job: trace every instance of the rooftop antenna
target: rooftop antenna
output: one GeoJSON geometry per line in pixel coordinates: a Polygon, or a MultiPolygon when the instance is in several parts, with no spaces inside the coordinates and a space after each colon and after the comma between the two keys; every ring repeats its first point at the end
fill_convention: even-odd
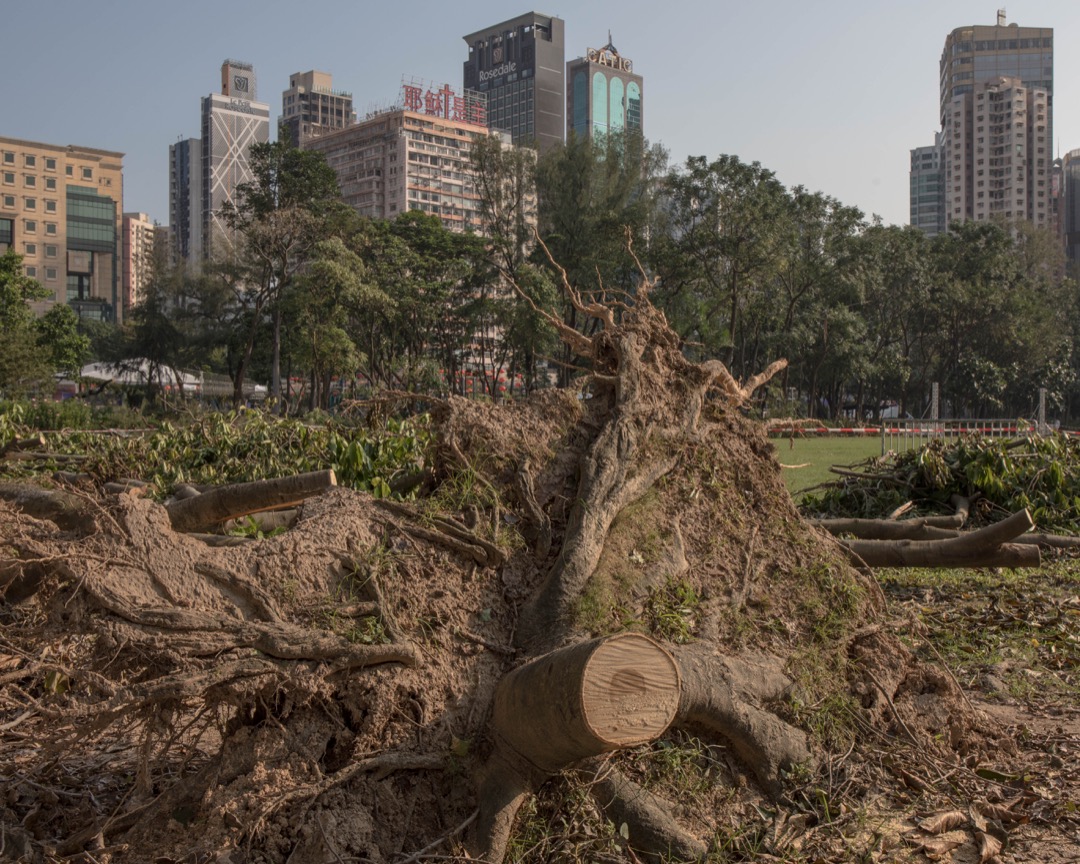
{"type": "Polygon", "coordinates": [[[997,10],[997,26],[1001,27],[1006,26],[1006,10],[1004,7],[997,10]]]}

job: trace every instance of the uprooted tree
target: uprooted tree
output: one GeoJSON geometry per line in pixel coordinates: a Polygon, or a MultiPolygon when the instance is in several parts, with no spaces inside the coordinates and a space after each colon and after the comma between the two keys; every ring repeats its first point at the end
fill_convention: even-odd
{"type": "Polygon", "coordinates": [[[835,541],[798,518],[764,434],[737,410],[783,363],[739,384],[719,362],[690,363],[643,282],[635,298],[607,303],[577,291],[563,281],[577,311],[598,323],[590,337],[548,318],[587,369],[583,391],[547,391],[525,402],[491,407],[452,397],[434,410],[439,440],[421,497],[396,503],[333,487],[303,503],[293,528],[278,537],[217,547],[177,529],[176,513],[136,494],[5,492],[0,582],[12,599],[0,645],[0,678],[7,686],[0,767],[10,790],[1,806],[8,846],[29,860],[89,853],[97,861],[416,861],[432,851],[500,863],[514,839],[519,808],[546,783],[580,784],[635,854],[676,861],[703,859],[729,796],[718,796],[704,810],[668,800],[641,767],[659,741],[687,728],[725,753],[714,780],[737,794],[779,799],[797,778],[811,776],[828,740],[813,719],[822,704],[841,700],[866,728],[901,729],[929,750],[960,748],[974,722],[948,676],[918,663],[874,621],[882,605],[874,583],[852,567],[835,541]]]}

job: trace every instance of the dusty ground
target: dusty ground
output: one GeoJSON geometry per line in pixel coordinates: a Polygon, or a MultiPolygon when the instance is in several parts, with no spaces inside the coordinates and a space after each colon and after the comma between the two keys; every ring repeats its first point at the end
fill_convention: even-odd
{"type": "MultiPolygon", "coordinates": [[[[457,462],[429,501],[400,510],[341,488],[305,503],[299,523],[284,535],[221,549],[172,531],[161,506],[139,497],[73,489],[85,506],[79,519],[65,526],[0,502],[0,576],[8,580],[0,615],[0,860],[107,862],[253,862],[309,864],[462,860],[461,839],[476,808],[476,778],[490,747],[487,717],[494,688],[518,662],[519,613],[549,565],[574,504],[576,462],[598,424],[590,405],[563,394],[511,409],[458,404],[442,427],[447,458],[457,462]],[[521,471],[529,471],[535,502],[552,520],[555,547],[542,549],[530,513],[513,490],[521,471]],[[438,518],[475,542],[449,546],[438,518]]],[[[1024,578],[1010,573],[857,573],[843,562],[833,541],[799,520],[765,435],[735,412],[709,411],[698,434],[679,440],[679,465],[621,513],[607,533],[595,571],[573,612],[583,638],[633,628],[670,645],[708,643],[725,656],[771,655],[795,681],[789,698],[763,707],[810,735],[819,762],[792,767],[779,800],[772,800],[727,742],[687,729],[609,758],[609,765],[673,804],[679,825],[712,845],[710,861],[1073,861],[1080,843],[1078,636],[1080,580],[1069,561],[1024,578]]],[[[601,816],[580,777],[559,776],[519,813],[508,861],[636,861],[622,826],[601,816]]],[[[667,439],[645,440],[644,464],[669,457],[667,439]]]]}

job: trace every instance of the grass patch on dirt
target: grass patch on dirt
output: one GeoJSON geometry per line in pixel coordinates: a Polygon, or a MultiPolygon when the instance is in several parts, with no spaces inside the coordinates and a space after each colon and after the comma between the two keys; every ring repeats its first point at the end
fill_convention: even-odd
{"type": "Polygon", "coordinates": [[[1035,570],[984,569],[980,570],[882,570],[877,575],[895,616],[913,619],[965,688],[975,687],[994,695],[1009,696],[1043,705],[1059,703],[1075,705],[1080,696],[1080,561],[1066,560],[1035,570]]]}
{"type": "Polygon", "coordinates": [[[802,491],[819,484],[836,479],[836,475],[829,471],[830,467],[851,465],[871,457],[881,455],[881,439],[875,436],[842,437],[836,436],[822,437],[770,438],[776,450],[777,457],[782,466],[800,466],[802,467],[783,467],[783,476],[788,489],[797,502],[802,496],[802,491]]]}

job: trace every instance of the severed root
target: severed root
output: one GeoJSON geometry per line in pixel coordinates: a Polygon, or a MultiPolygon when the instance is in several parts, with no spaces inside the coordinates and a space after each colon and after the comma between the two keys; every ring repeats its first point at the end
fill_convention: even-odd
{"type": "Polygon", "coordinates": [[[617,826],[626,825],[628,830],[628,844],[635,852],[643,854],[647,860],[658,863],[663,860],[684,862],[699,861],[707,855],[708,847],[680,826],[672,813],[672,805],[649,792],[614,768],[599,760],[594,760],[578,771],[578,775],[590,785],[592,794],[607,818],[617,826]]]}
{"type": "Polygon", "coordinates": [[[696,647],[673,648],[682,675],[682,691],[676,725],[694,725],[703,727],[727,739],[740,757],[766,790],[776,798],[782,791],[781,772],[796,764],[810,762],[811,756],[805,733],[760,706],[764,702],[781,698],[791,685],[776,661],[765,656],[734,658],[720,657],[696,647]]]}
{"type": "Polygon", "coordinates": [[[465,844],[469,858],[488,864],[501,864],[505,856],[516,815],[527,798],[547,778],[513,756],[505,747],[499,746],[489,759],[480,778],[479,787],[479,812],[465,844]]]}

